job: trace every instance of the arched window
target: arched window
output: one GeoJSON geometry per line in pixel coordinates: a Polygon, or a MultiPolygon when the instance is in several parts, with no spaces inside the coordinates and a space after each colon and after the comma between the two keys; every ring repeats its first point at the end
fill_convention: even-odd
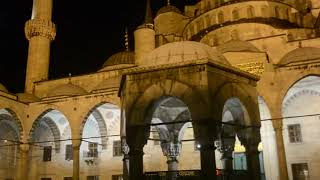
{"type": "Polygon", "coordinates": [[[289,9],[286,9],[286,17],[284,18],[290,19],[290,13],[289,9]]]}
{"type": "Polygon", "coordinates": [[[218,15],[218,23],[224,23],[224,14],[221,10],[218,15]]]}
{"type": "Polygon", "coordinates": [[[269,15],[268,10],[268,6],[264,5],[261,7],[261,13],[262,17],[268,17],[269,15]]]}
{"type": "Polygon", "coordinates": [[[255,14],[253,6],[249,6],[247,9],[247,16],[248,18],[252,18],[256,15],[255,14]]]}
{"type": "Polygon", "coordinates": [[[233,21],[234,20],[239,20],[239,11],[236,9],[235,8],[232,12],[233,21]]]}
{"type": "Polygon", "coordinates": [[[216,20],[216,16],[217,15],[213,14],[211,16],[211,24],[213,25],[217,23],[216,20]]]}
{"type": "Polygon", "coordinates": [[[275,10],[275,16],[276,18],[280,18],[280,14],[279,7],[277,5],[274,10],[275,10]]]}
{"type": "Polygon", "coordinates": [[[205,17],[205,26],[208,27],[211,25],[210,21],[210,17],[211,16],[207,15],[205,17]]]}

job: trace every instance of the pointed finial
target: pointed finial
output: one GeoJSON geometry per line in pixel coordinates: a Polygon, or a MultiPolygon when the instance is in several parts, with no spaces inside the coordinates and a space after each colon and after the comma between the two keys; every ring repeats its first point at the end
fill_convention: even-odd
{"type": "Polygon", "coordinates": [[[152,16],[151,5],[150,0],[146,0],[146,7],[145,22],[143,23],[148,24],[153,24],[153,20],[152,16]]]}
{"type": "Polygon", "coordinates": [[[129,40],[128,29],[126,26],[125,33],[125,43],[126,51],[129,51],[129,40]]]}
{"type": "Polygon", "coordinates": [[[70,73],[68,73],[68,80],[71,85],[71,82],[72,74],[70,73]]]}

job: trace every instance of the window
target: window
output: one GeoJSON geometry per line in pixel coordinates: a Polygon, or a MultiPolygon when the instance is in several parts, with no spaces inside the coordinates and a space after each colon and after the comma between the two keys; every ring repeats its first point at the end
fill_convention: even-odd
{"type": "Polygon", "coordinates": [[[302,142],[301,127],[300,124],[294,124],[292,125],[288,125],[288,131],[289,139],[290,143],[293,143],[302,142]]]}
{"type": "Polygon", "coordinates": [[[43,150],[43,161],[48,162],[46,161],[51,161],[52,147],[50,146],[45,146],[43,150]]]}
{"type": "Polygon", "coordinates": [[[51,178],[41,178],[41,180],[51,180],[51,178]]]}
{"type": "Polygon", "coordinates": [[[218,18],[218,23],[224,23],[224,15],[222,11],[220,13],[219,11],[218,18]]]}
{"type": "Polygon", "coordinates": [[[296,164],[292,164],[292,170],[293,180],[308,180],[310,179],[309,175],[308,164],[306,163],[298,163],[296,164]]]}
{"type": "Polygon", "coordinates": [[[247,10],[247,17],[250,18],[254,17],[255,16],[254,11],[254,10],[253,6],[249,6],[247,10]]]}
{"type": "Polygon", "coordinates": [[[87,180],[99,180],[99,176],[87,176],[87,180]]]}
{"type": "Polygon", "coordinates": [[[279,7],[276,6],[275,9],[275,16],[276,18],[280,18],[280,14],[279,7]]]}
{"type": "Polygon", "coordinates": [[[233,21],[234,20],[238,20],[239,18],[239,11],[236,9],[235,8],[232,12],[233,21]]]}
{"type": "Polygon", "coordinates": [[[64,177],[64,180],[72,180],[72,177],[64,177]]]}
{"type": "Polygon", "coordinates": [[[65,160],[69,160],[67,161],[72,160],[73,160],[73,151],[72,144],[68,144],[67,146],[66,144],[65,158],[65,160]]]}
{"type": "Polygon", "coordinates": [[[121,141],[113,141],[113,156],[121,156],[122,154],[121,145],[121,141]]]}
{"type": "Polygon", "coordinates": [[[112,175],[112,180],[123,180],[123,175],[112,175]]]}
{"type": "Polygon", "coordinates": [[[263,17],[268,17],[269,13],[268,11],[268,7],[265,5],[264,4],[261,8],[261,13],[263,17]]]}
{"type": "Polygon", "coordinates": [[[93,142],[89,142],[88,144],[88,148],[89,150],[87,156],[90,157],[98,157],[98,143],[93,142]]]}

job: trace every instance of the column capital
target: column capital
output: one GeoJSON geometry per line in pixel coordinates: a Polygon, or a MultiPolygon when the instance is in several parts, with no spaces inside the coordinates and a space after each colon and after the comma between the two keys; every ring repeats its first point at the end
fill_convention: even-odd
{"type": "Polygon", "coordinates": [[[181,149],[181,142],[174,143],[172,142],[164,142],[166,143],[161,143],[162,150],[165,157],[166,156],[168,159],[168,161],[172,160],[177,161],[177,157],[180,155],[181,149]]]}
{"type": "Polygon", "coordinates": [[[25,25],[25,35],[28,40],[35,36],[40,36],[45,37],[52,41],[53,40],[55,39],[56,33],[56,28],[54,23],[49,20],[41,19],[30,19],[32,20],[28,20],[25,25]]]}

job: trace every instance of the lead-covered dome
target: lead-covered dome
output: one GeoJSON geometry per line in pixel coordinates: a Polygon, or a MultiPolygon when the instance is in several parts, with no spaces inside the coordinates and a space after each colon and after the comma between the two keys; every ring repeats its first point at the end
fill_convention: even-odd
{"type": "Polygon", "coordinates": [[[80,87],[72,84],[70,83],[66,84],[64,84],[59,86],[55,88],[47,94],[47,97],[64,96],[74,96],[83,95],[87,94],[87,91],[80,87]]]}
{"type": "Polygon", "coordinates": [[[165,6],[159,9],[156,15],[157,16],[164,13],[171,12],[175,12],[176,13],[181,14],[181,11],[177,8],[176,7],[171,5],[166,5],[168,6],[165,6]]]}
{"type": "Polygon", "coordinates": [[[218,52],[211,47],[202,43],[191,41],[181,41],[179,42],[175,42],[166,44],[155,49],[146,56],[143,61],[143,65],[157,65],[177,63],[186,62],[196,60],[205,60],[217,62],[221,64],[227,65],[231,64],[218,52]]]}
{"type": "Polygon", "coordinates": [[[135,64],[134,52],[130,51],[123,51],[115,54],[108,58],[103,65],[102,68],[109,66],[119,65],[120,64],[135,64]]]}
{"type": "Polygon", "coordinates": [[[7,92],[8,92],[7,88],[2,84],[0,82],[0,91],[7,92]]]}
{"type": "Polygon", "coordinates": [[[278,65],[280,66],[284,66],[292,64],[297,64],[301,63],[305,61],[320,60],[320,48],[310,47],[301,47],[303,48],[298,48],[292,51],[287,54],[279,61],[278,65]]]}
{"type": "Polygon", "coordinates": [[[129,67],[133,66],[135,63],[135,56],[134,52],[127,50],[125,51],[119,52],[111,56],[107,59],[103,65],[101,70],[100,71],[108,70],[113,69],[129,67]]]}

